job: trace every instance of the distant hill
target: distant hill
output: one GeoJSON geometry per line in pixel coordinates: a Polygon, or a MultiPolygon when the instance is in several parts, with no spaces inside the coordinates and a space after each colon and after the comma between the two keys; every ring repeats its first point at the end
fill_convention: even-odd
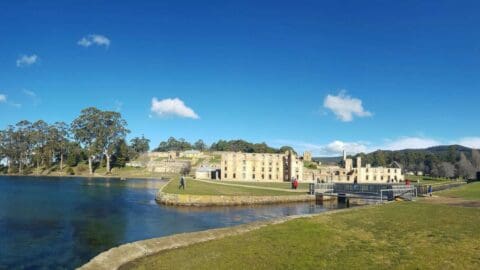
{"type": "MultiPolygon", "coordinates": [[[[398,162],[404,170],[413,172],[420,171],[425,174],[429,174],[446,177],[450,177],[468,175],[474,175],[476,171],[480,171],[480,154],[475,150],[477,154],[473,154],[472,148],[459,145],[445,145],[443,146],[437,146],[424,149],[407,149],[394,151],[388,150],[379,150],[366,154],[362,153],[349,157],[354,158],[354,163],[357,156],[362,156],[362,165],[369,164],[373,166],[387,166],[394,161],[398,162]]],[[[342,161],[342,157],[315,157],[314,160],[322,162],[324,164],[337,164],[342,161]]]]}

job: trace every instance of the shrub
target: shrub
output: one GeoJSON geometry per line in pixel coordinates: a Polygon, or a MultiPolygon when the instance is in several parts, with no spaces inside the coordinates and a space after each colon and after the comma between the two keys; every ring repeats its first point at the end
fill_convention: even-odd
{"type": "Polygon", "coordinates": [[[72,167],[69,167],[66,172],[68,176],[69,175],[75,175],[75,173],[72,167]]]}
{"type": "Polygon", "coordinates": [[[84,164],[78,164],[76,168],[76,172],[77,174],[81,174],[89,171],[88,165],[84,164]]]}

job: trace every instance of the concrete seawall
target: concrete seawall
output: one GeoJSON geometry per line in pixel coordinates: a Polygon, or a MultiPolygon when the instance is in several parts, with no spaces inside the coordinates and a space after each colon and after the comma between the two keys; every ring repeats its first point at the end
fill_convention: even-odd
{"type": "Polygon", "coordinates": [[[161,189],[156,196],[156,202],[166,205],[185,206],[233,206],[244,205],[267,204],[302,202],[315,201],[315,195],[292,195],[270,196],[235,196],[213,195],[200,195],[178,194],[163,193],[161,189]]]}

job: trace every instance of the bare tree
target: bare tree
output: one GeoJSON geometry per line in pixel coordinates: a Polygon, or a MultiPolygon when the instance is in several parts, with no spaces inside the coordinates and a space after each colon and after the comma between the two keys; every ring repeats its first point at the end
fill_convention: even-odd
{"type": "Polygon", "coordinates": [[[438,166],[438,172],[439,176],[449,178],[453,178],[455,175],[455,166],[452,164],[448,162],[441,162],[438,166]]]}
{"type": "Polygon", "coordinates": [[[477,171],[480,171],[480,152],[478,150],[474,149],[472,149],[472,164],[477,171]]]}
{"type": "Polygon", "coordinates": [[[456,163],[457,173],[458,176],[466,179],[470,179],[475,177],[476,170],[475,169],[471,162],[467,159],[464,153],[462,153],[464,152],[460,153],[460,158],[458,162],[456,163]]]}

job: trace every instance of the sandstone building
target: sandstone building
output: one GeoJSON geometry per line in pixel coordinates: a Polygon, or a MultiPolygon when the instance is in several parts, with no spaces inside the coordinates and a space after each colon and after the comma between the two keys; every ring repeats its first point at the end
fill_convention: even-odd
{"type": "Polygon", "coordinates": [[[330,183],[330,182],[349,183],[387,183],[404,181],[404,176],[401,168],[399,164],[395,162],[388,167],[372,167],[369,163],[362,167],[362,162],[361,157],[357,157],[355,165],[353,163],[353,159],[347,158],[344,151],[343,160],[343,166],[320,166],[316,169],[304,169],[304,181],[312,181],[330,183]]]}
{"type": "Polygon", "coordinates": [[[240,181],[267,181],[278,182],[289,181],[293,178],[295,178],[299,181],[303,181],[303,163],[291,150],[283,154],[257,153],[227,152],[222,153],[221,160],[221,180],[240,181]]]}

